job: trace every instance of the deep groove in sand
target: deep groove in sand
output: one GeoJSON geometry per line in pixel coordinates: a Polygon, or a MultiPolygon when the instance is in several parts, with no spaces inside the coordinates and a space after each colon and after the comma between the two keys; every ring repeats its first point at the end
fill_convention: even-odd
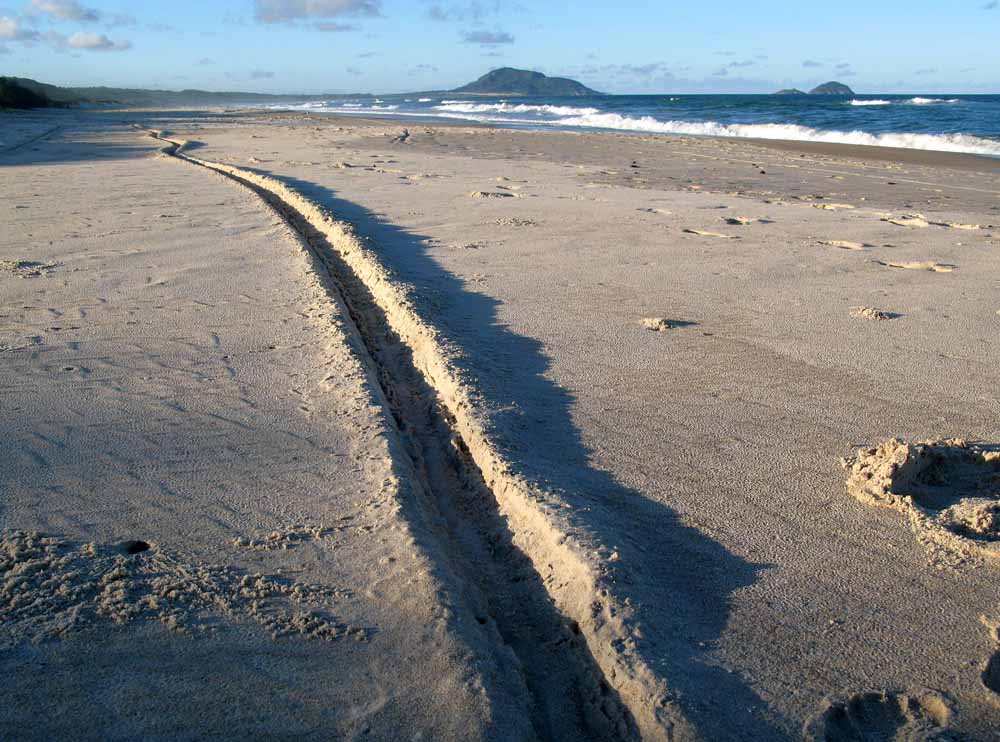
{"type": "MultiPolygon", "coordinates": [[[[590,688],[586,709],[604,709],[595,716],[600,727],[609,719],[620,726],[613,736],[639,736],[645,739],[685,740],[702,738],[697,728],[687,719],[678,697],[640,649],[644,642],[637,612],[620,593],[619,579],[630,580],[613,562],[612,551],[588,523],[557,493],[526,478],[492,441],[489,421],[473,380],[467,378],[438,331],[421,316],[410,288],[384,266],[378,254],[346,224],[281,180],[267,174],[203,159],[181,152],[190,143],[171,139],[168,133],[135,125],[166,144],[161,153],[214,171],[246,187],[272,207],[280,203],[300,226],[296,236],[336,274],[349,279],[340,291],[358,288],[366,299],[361,308],[373,314],[407,357],[407,368],[439,412],[449,439],[445,449],[454,450],[461,464],[457,479],[474,482],[488,503],[488,519],[500,525],[508,552],[517,555],[525,567],[514,569],[513,583],[529,576],[554,622],[569,626],[576,658],[586,667],[583,673],[571,662],[578,687],[590,688]],[[308,247],[306,234],[318,235],[324,248],[308,247]]],[[[443,504],[444,515],[456,518],[458,526],[469,526],[466,510],[443,504]]],[[[533,647],[549,646],[528,635],[527,670],[531,673],[533,647]]],[[[561,690],[548,687],[551,679],[543,672],[540,693],[558,696],[561,690]]],[[[480,576],[474,559],[466,568],[474,585],[480,576]]],[[[487,541],[485,550],[495,560],[494,547],[487,541]]],[[[505,593],[493,594],[494,605],[505,593]]]]}
{"type": "Polygon", "coordinates": [[[181,144],[152,131],[153,136],[169,144],[164,153],[220,174],[254,192],[294,231],[327,272],[361,339],[424,491],[431,495],[429,504],[448,525],[439,535],[455,569],[467,584],[478,590],[490,616],[475,616],[482,625],[493,620],[503,642],[518,656],[534,704],[532,722],[541,740],[626,740],[640,737],[636,721],[592,655],[576,621],[558,611],[530,557],[516,545],[495,497],[457,428],[455,420],[415,364],[409,348],[393,332],[365,284],[342,259],[324,235],[306,216],[271,190],[206,161],[180,154],[181,144]]]}

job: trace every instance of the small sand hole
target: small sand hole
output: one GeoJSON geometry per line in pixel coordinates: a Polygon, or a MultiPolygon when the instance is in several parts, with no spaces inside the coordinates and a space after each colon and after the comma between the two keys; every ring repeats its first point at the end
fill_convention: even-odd
{"type": "Polygon", "coordinates": [[[124,553],[130,555],[135,555],[146,551],[151,548],[150,544],[141,540],[131,540],[123,542],[120,546],[120,550],[124,553]]]}

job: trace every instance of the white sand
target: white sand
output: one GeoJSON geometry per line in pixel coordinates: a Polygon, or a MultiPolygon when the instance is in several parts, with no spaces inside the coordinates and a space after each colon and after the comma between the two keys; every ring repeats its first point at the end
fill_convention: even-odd
{"type": "MultiPolygon", "coordinates": [[[[182,193],[215,192],[198,200],[209,247],[230,224],[232,251],[177,247],[159,221],[141,240],[142,253],[100,278],[151,303],[101,322],[109,332],[134,316],[160,318],[145,347],[132,334],[108,336],[104,350],[88,350],[94,399],[113,451],[131,450],[135,420],[165,433],[107,472],[142,466],[144,483],[180,478],[190,501],[126,481],[101,491],[76,468],[24,459],[5,475],[18,483],[3,510],[4,525],[108,543],[141,536],[194,560],[219,564],[223,542],[288,529],[294,550],[255,548],[250,553],[304,570],[295,579],[351,592],[334,607],[344,628],[379,627],[368,643],[350,643],[357,674],[324,686],[334,699],[364,697],[373,681],[392,689],[380,735],[399,724],[441,735],[523,736],[529,719],[542,737],[628,736],[717,739],[850,738],[850,728],[926,740],[945,729],[983,739],[998,725],[995,630],[997,571],[972,553],[947,563],[931,559],[902,514],[848,497],[838,458],[887,437],[999,439],[992,391],[998,385],[995,206],[1000,189],[995,169],[973,169],[961,157],[932,164],[859,159],[857,150],[805,152],[740,143],[646,137],[415,127],[399,142],[399,126],[301,116],[180,118],[147,112],[133,119],[198,143],[186,151],[270,190],[309,219],[300,226],[369,285],[361,323],[384,315],[402,347],[376,322],[363,331],[370,350],[351,354],[341,335],[318,344],[323,322],[294,350],[259,355],[247,378],[274,374],[267,403],[247,411],[237,377],[228,379],[209,332],[235,344],[272,343],[268,322],[319,300],[304,295],[290,242],[268,260],[245,225],[267,219],[248,192],[193,164],[138,158],[37,164],[38,192],[60,200],[49,207],[53,237],[12,211],[33,249],[3,248],[0,259],[74,263],[67,237],[77,227],[62,184],[122,168],[152,211],[172,212],[182,193]],[[506,525],[497,526],[488,497],[414,508],[405,467],[420,467],[418,482],[446,484],[449,468],[423,446],[440,433],[461,435],[469,453],[457,459],[484,475],[506,525]],[[378,395],[357,371],[354,387],[313,392],[340,415],[318,413],[306,388],[368,353],[382,369],[421,376],[382,382],[407,398],[392,402],[405,432],[397,449],[378,395]],[[331,537],[296,525],[328,526],[374,497],[393,518],[310,568],[300,554],[331,537]],[[318,471],[306,477],[271,440],[290,418],[302,418],[296,434],[344,442],[302,454],[318,471]],[[399,587],[421,571],[393,567],[377,599],[362,588],[383,570],[375,543],[407,564],[424,559],[423,600],[399,587]],[[189,300],[218,293],[220,280],[251,284],[229,323],[189,300]],[[563,641],[535,602],[542,590],[570,624],[576,654],[531,660],[563,641]],[[425,685],[384,665],[400,655],[439,663],[443,685],[425,685]],[[181,410],[145,412],[163,373],[195,400],[181,410]],[[361,485],[328,460],[345,447],[369,462],[361,485]],[[416,606],[439,618],[415,622],[444,639],[404,641],[402,628],[416,606]],[[419,430],[426,393],[437,393],[452,417],[419,430]],[[730,240],[708,239],[729,214],[741,215],[730,240]],[[55,491],[33,483],[39,470],[65,471],[55,491]],[[892,322],[860,322],[850,313],[877,306],[892,322]],[[399,487],[384,488],[378,467],[401,467],[399,487]],[[927,227],[883,221],[918,209],[927,227]],[[438,711],[418,717],[410,700],[419,692],[438,711]],[[438,512],[444,524],[423,537],[419,519],[438,512]],[[477,534],[486,534],[502,564],[490,564],[477,534]],[[526,670],[524,684],[513,676],[508,646],[526,670]],[[529,585],[512,593],[508,561],[529,585]],[[219,410],[265,437],[210,417],[219,410]],[[595,699],[594,678],[610,685],[608,700],[595,699]],[[483,555],[481,579],[462,562],[483,555]],[[290,496],[269,493],[291,477],[290,496]],[[480,598],[493,619],[480,627],[480,598]],[[190,438],[199,456],[180,454],[190,438]]],[[[79,364],[27,346],[12,377],[52,392],[6,419],[10,437],[30,441],[75,424],[50,410],[68,394],[59,367],[79,364]]],[[[51,306],[68,317],[83,300],[25,296],[4,306],[51,306]]],[[[4,319],[24,337],[51,338],[25,309],[4,319]]],[[[146,137],[119,129],[109,139],[147,152],[146,137]]],[[[43,644],[72,668],[78,643],[43,644]]],[[[60,277],[63,266],[48,277],[0,279],[19,290],[60,277]]],[[[66,456],[88,457],[101,443],[78,437],[66,456]]],[[[112,290],[86,284],[71,290],[98,297],[112,290]]],[[[349,643],[309,640],[335,654],[349,643]]],[[[287,723],[276,700],[267,722],[287,723]]]]}
{"type": "Polygon", "coordinates": [[[6,584],[0,594],[0,667],[10,680],[0,723],[4,739],[102,738],[335,737],[517,738],[531,732],[518,711],[525,704],[520,680],[487,631],[467,618],[473,609],[438,557],[424,522],[412,512],[410,476],[390,455],[396,443],[370,372],[349,349],[358,342],[301,248],[255,198],[195,169],[152,157],[156,146],[126,131],[108,134],[84,129],[52,138],[36,153],[3,162],[0,256],[55,265],[43,275],[23,279],[0,273],[3,300],[2,510],[3,542],[0,553],[6,584]],[[135,556],[122,555],[121,544],[140,538],[153,548],[135,556]]]}

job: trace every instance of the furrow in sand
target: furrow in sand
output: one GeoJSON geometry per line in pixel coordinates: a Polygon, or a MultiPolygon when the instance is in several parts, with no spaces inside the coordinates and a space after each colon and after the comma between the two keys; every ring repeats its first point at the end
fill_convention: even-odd
{"type": "Polygon", "coordinates": [[[17,150],[45,139],[63,128],[60,124],[51,128],[36,136],[32,137],[27,140],[10,145],[4,146],[0,146],[0,154],[6,154],[17,150]]]}
{"type": "Polygon", "coordinates": [[[518,656],[535,703],[533,723],[540,736],[547,739],[692,739],[698,735],[674,702],[666,683],[649,667],[636,648],[639,638],[629,606],[617,596],[607,549],[556,495],[526,481],[489,441],[487,421],[474,386],[466,381],[434,327],[422,319],[404,283],[396,279],[352,228],[274,177],[184,154],[186,142],[172,139],[166,132],[145,129],[166,144],[162,154],[217,172],[254,192],[283,218],[327,269],[362,338],[422,484],[449,529],[442,536],[443,547],[466,582],[480,590],[491,616],[476,616],[481,623],[493,620],[502,639],[518,656]]]}

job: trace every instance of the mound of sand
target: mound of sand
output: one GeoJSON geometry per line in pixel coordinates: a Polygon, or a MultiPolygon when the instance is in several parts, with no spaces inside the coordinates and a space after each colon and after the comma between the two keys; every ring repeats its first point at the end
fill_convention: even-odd
{"type": "Polygon", "coordinates": [[[874,448],[862,449],[843,462],[848,471],[847,491],[862,502],[893,508],[907,515],[920,541],[929,548],[933,557],[947,561],[963,561],[978,555],[993,559],[1000,559],[1000,452],[991,448],[972,444],[960,439],[941,439],[909,444],[899,439],[891,439],[874,448]]]}
{"type": "Polygon", "coordinates": [[[662,332],[693,325],[697,323],[689,321],[671,319],[659,317],[642,318],[641,323],[646,329],[658,332],[662,332]]]}
{"type": "Polygon", "coordinates": [[[864,306],[857,306],[852,308],[851,312],[852,316],[863,319],[879,321],[889,320],[895,318],[893,314],[876,308],[864,306]]]}

